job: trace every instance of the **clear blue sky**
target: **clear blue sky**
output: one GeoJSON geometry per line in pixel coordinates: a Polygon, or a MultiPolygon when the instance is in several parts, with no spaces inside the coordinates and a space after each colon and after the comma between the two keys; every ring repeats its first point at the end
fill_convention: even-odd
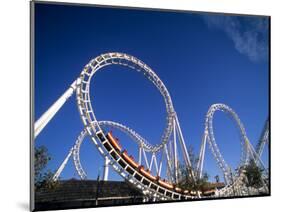
{"type": "MultiPolygon", "coordinates": [[[[210,105],[214,103],[225,103],[235,110],[244,124],[249,138],[253,145],[256,144],[269,113],[268,102],[268,65],[268,18],[252,16],[229,16],[201,13],[180,13],[159,11],[118,9],[75,6],[47,5],[42,3],[36,3],[35,12],[35,121],[62,94],[79,75],[83,67],[93,58],[103,53],[117,51],[131,54],[148,64],[160,77],[170,92],[175,109],[178,115],[187,145],[192,145],[198,155],[204,125],[205,115],[210,105]]],[[[130,71],[123,67],[111,66],[95,75],[91,83],[92,103],[98,120],[113,120],[131,127],[152,143],[157,144],[163,131],[166,113],[163,100],[157,89],[140,74],[130,71]]],[[[35,146],[46,145],[52,158],[47,168],[54,170],[59,167],[83,127],[77,108],[74,95],[64,106],[37,138],[35,146]]],[[[217,142],[226,161],[235,168],[240,158],[240,142],[234,123],[224,114],[218,112],[215,116],[214,125],[217,142]]],[[[81,162],[90,178],[96,178],[103,161],[90,139],[86,139],[81,148],[81,162]]],[[[210,175],[212,181],[214,175],[220,173],[208,148],[204,168],[210,175]]],[[[136,155],[136,145],[125,136],[116,131],[122,145],[136,155]]],[[[71,160],[62,174],[62,178],[78,177],[71,160]]],[[[116,174],[111,172],[110,179],[121,179],[116,174]]],[[[264,154],[263,159],[267,162],[268,154],[264,154]]]]}

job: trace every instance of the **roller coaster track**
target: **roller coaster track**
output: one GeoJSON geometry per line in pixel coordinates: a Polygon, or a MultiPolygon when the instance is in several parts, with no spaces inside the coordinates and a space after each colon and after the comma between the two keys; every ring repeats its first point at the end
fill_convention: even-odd
{"type": "MultiPolygon", "coordinates": [[[[142,146],[145,141],[145,139],[143,138],[137,133],[128,127],[125,126],[119,123],[111,121],[100,121],[98,122],[101,127],[105,126],[110,127],[121,130],[123,132],[130,137],[132,141],[136,142],[136,144],[140,147],[142,146]]],[[[87,176],[83,168],[82,167],[80,160],[80,147],[83,141],[87,135],[87,132],[85,128],[80,134],[77,139],[73,148],[73,159],[76,170],[81,179],[85,179],[87,176]]],[[[146,168],[150,169],[149,161],[145,152],[142,152],[142,154],[145,158],[145,160],[146,168]]],[[[141,164],[141,160],[139,160],[140,165],[141,164]]],[[[146,149],[142,150],[146,152],[146,149]]]]}
{"type": "Polygon", "coordinates": [[[140,60],[130,55],[116,52],[103,54],[93,59],[85,66],[80,75],[71,85],[70,88],[35,122],[35,138],[70,97],[76,92],[76,99],[78,108],[84,127],[70,151],[52,179],[57,180],[72,154],[76,170],[81,179],[85,179],[87,176],[80,162],[80,146],[87,135],[90,138],[102,156],[112,167],[119,175],[143,191],[143,193],[155,199],[174,199],[176,200],[198,198],[204,198],[201,191],[181,191],[174,185],[178,183],[180,177],[179,168],[179,151],[181,151],[184,160],[184,164],[193,180],[195,180],[202,177],[203,166],[206,146],[207,142],[215,159],[225,178],[226,186],[218,192],[220,196],[223,195],[228,195],[232,192],[234,187],[242,187],[244,175],[243,172],[237,172],[233,175],[231,168],[224,159],[219,149],[215,139],[213,128],[213,117],[216,111],[221,111],[227,114],[235,123],[240,133],[241,153],[239,168],[244,167],[248,162],[250,158],[254,159],[257,165],[264,166],[260,158],[262,152],[266,142],[268,142],[268,123],[266,126],[261,139],[256,149],[253,148],[246,134],[245,128],[238,116],[233,109],[224,104],[215,104],[210,107],[206,115],[204,132],[203,134],[199,156],[199,160],[195,171],[192,167],[177,115],[174,109],[171,97],[165,85],[151,68],[140,60]],[[159,143],[155,145],[150,143],[133,130],[126,126],[112,121],[98,121],[94,112],[90,97],[90,83],[93,76],[99,71],[110,65],[117,65],[126,67],[130,70],[136,71],[145,76],[158,90],[164,99],[167,116],[166,119],[166,124],[159,143]],[[134,167],[131,163],[127,161],[123,153],[114,146],[108,136],[105,126],[110,126],[122,131],[132,139],[138,145],[139,151],[138,163],[140,167],[134,167]],[[140,169],[143,160],[144,166],[148,171],[152,171],[153,165],[157,176],[161,176],[161,171],[162,165],[165,160],[167,169],[166,176],[169,182],[162,181],[160,177],[156,181],[140,169]],[[151,154],[151,161],[148,160],[147,154],[151,154]]]}
{"type": "MultiPolygon", "coordinates": [[[[111,146],[110,154],[106,156],[110,159],[110,163],[117,172],[123,177],[127,180],[135,185],[142,190],[148,195],[154,198],[166,200],[164,199],[184,199],[195,198],[188,195],[183,195],[166,188],[158,185],[154,182],[148,179],[147,177],[143,176],[122,158],[122,156],[111,146]],[[129,173],[125,172],[126,169],[129,173]],[[145,184],[145,186],[142,185],[145,184]]],[[[87,176],[81,164],[79,155],[80,151],[80,147],[83,141],[87,135],[87,131],[85,128],[80,134],[77,139],[75,143],[74,147],[72,147],[70,151],[73,157],[75,168],[81,179],[86,179],[87,176]]],[[[107,126],[113,127],[122,131],[132,138],[132,140],[141,145],[141,143],[144,139],[139,135],[135,132],[129,128],[121,124],[115,122],[109,121],[99,121],[99,125],[102,127],[107,126]]],[[[53,179],[57,180],[61,172],[64,168],[67,162],[64,161],[59,169],[60,173],[57,172],[53,179]]],[[[151,167],[147,161],[146,166],[149,170],[151,167]]],[[[110,145],[109,141],[104,141],[102,142],[110,145]]],[[[93,142],[96,144],[97,146],[97,142],[93,142]]],[[[67,161],[69,158],[67,156],[67,161]]]]}
{"type": "Polygon", "coordinates": [[[258,143],[256,147],[256,152],[258,157],[260,158],[264,149],[265,145],[269,142],[269,120],[267,120],[264,127],[258,143]]]}
{"type": "Polygon", "coordinates": [[[230,181],[230,175],[231,171],[229,166],[224,159],[217,145],[213,129],[213,117],[216,111],[221,111],[227,114],[236,124],[237,128],[238,128],[240,133],[241,153],[240,166],[242,166],[246,164],[249,157],[249,152],[247,146],[247,145],[249,141],[247,137],[245,129],[237,114],[235,113],[233,109],[228,106],[224,104],[213,104],[209,109],[206,116],[205,125],[204,138],[201,145],[200,153],[199,160],[200,158],[197,168],[197,172],[199,172],[199,176],[201,177],[202,175],[204,155],[205,151],[206,141],[208,141],[210,148],[215,159],[218,165],[223,172],[225,177],[226,181],[230,181]]]}

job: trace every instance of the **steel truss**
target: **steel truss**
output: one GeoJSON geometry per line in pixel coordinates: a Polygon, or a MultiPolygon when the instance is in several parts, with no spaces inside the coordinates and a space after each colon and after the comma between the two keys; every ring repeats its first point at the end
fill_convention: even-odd
{"type": "MultiPolygon", "coordinates": [[[[255,151],[247,137],[245,129],[237,114],[228,106],[223,104],[215,104],[210,107],[207,113],[205,121],[205,127],[202,139],[198,163],[195,171],[193,170],[180,125],[177,115],[174,109],[171,97],[165,85],[151,68],[140,60],[128,54],[114,52],[100,55],[92,60],[85,66],[80,75],[71,85],[66,91],[35,123],[35,138],[70,97],[76,92],[76,99],[78,108],[84,127],[70,151],[52,179],[57,180],[72,154],[76,171],[81,179],[86,179],[87,175],[82,166],[80,160],[80,147],[86,136],[89,136],[105,160],[103,180],[107,180],[108,172],[108,165],[111,165],[117,173],[143,191],[143,193],[154,199],[188,199],[196,197],[187,195],[171,190],[165,188],[148,179],[136,171],[132,171],[132,168],[112,147],[106,139],[101,140],[97,135],[97,132],[105,138],[106,131],[102,127],[109,126],[122,131],[130,137],[138,146],[138,162],[151,171],[154,170],[157,175],[161,177],[163,163],[166,163],[167,169],[165,175],[168,181],[175,184],[179,182],[180,174],[178,165],[180,161],[179,155],[180,151],[185,165],[194,180],[202,177],[204,159],[207,142],[219,167],[222,171],[225,177],[226,186],[215,194],[218,195],[235,195],[232,188],[238,188],[239,192],[242,193],[243,181],[244,177],[243,170],[233,174],[230,168],[223,158],[217,145],[213,130],[213,116],[216,111],[221,111],[227,114],[235,122],[240,133],[241,155],[239,168],[245,166],[248,162],[250,158],[254,158],[256,163],[260,166],[264,167],[260,157],[264,147],[268,140],[268,122],[263,132],[259,143],[255,151]],[[166,125],[164,129],[159,143],[155,145],[150,143],[133,130],[126,126],[112,121],[98,121],[93,110],[90,97],[90,83],[93,76],[98,71],[109,65],[115,65],[124,66],[145,76],[159,91],[164,99],[167,116],[166,119],[166,125]],[[110,150],[104,146],[106,144],[111,146],[110,150]],[[147,155],[151,155],[150,159],[147,155]]],[[[201,197],[199,193],[196,198],[201,197]]]]}

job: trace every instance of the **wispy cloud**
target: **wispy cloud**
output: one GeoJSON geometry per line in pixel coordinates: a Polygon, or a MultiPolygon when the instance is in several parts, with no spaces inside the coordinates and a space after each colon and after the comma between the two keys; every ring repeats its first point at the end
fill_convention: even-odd
{"type": "Polygon", "coordinates": [[[237,51],[244,55],[246,55],[250,60],[254,62],[263,61],[267,60],[268,54],[268,19],[264,17],[244,17],[217,15],[204,15],[203,18],[210,29],[216,29],[224,31],[231,40],[232,40],[237,51]]]}

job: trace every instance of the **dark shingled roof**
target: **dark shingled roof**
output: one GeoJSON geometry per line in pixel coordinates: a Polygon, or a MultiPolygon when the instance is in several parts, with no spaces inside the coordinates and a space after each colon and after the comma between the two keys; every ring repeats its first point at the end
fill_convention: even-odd
{"type": "MultiPolygon", "coordinates": [[[[60,181],[58,185],[55,189],[51,190],[44,189],[35,193],[35,204],[37,210],[43,210],[58,209],[69,208],[88,207],[92,207],[96,206],[97,188],[98,182],[94,180],[83,180],[72,179],[60,181]]],[[[134,203],[138,203],[142,202],[143,194],[138,190],[128,183],[123,181],[99,181],[99,187],[98,198],[99,202],[98,205],[116,205],[134,203]]]]}

